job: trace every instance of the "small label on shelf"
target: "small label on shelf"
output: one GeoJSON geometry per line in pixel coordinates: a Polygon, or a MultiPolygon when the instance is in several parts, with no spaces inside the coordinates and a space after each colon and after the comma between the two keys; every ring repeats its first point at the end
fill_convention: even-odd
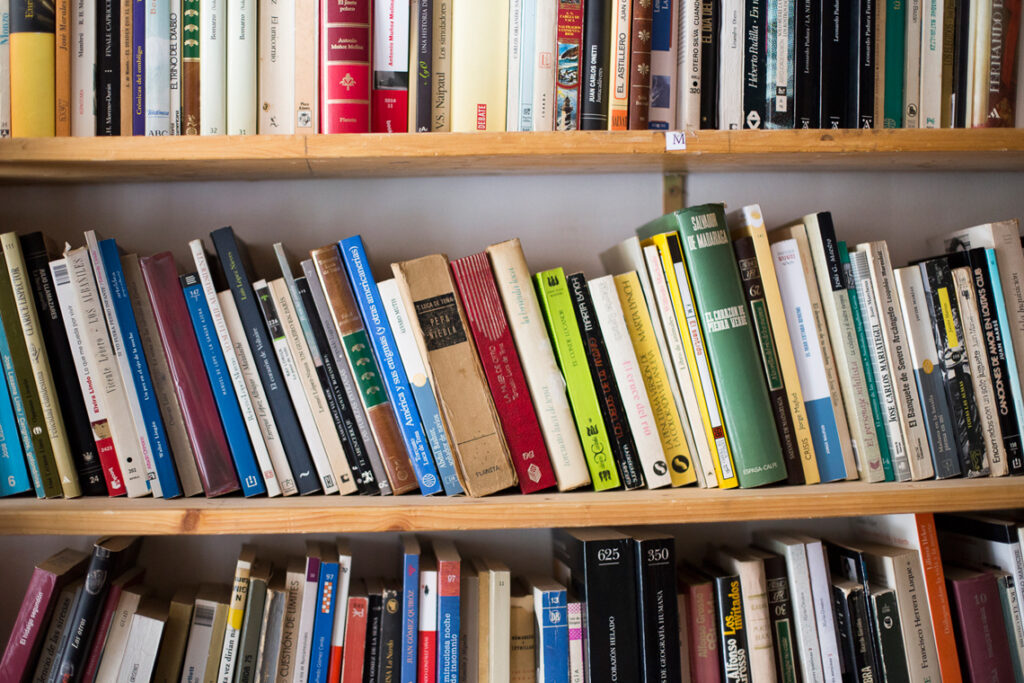
{"type": "Polygon", "coordinates": [[[685,131],[669,131],[665,133],[665,151],[684,151],[686,148],[686,135],[685,131]]]}

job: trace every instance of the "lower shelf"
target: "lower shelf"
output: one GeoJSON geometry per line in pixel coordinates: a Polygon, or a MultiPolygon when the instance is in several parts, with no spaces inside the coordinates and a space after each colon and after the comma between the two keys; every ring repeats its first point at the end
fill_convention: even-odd
{"type": "Polygon", "coordinates": [[[241,498],[157,500],[152,499],[0,500],[0,534],[59,534],[82,535],[127,534],[154,535],[201,534],[258,534],[452,530],[660,524],[838,517],[892,513],[987,510],[1024,507],[1024,478],[1004,478],[876,484],[845,482],[804,487],[725,491],[693,489],[597,493],[591,492],[493,496],[488,498],[426,498],[407,496],[389,498],[327,497],[246,500],[241,498]]]}

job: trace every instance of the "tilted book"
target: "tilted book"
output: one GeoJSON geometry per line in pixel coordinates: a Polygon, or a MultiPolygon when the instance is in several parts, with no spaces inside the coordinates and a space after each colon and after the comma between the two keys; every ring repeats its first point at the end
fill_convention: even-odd
{"type": "MultiPolygon", "coordinates": [[[[5,369],[0,376],[0,495],[10,495],[33,490],[33,485],[29,473],[26,455],[31,458],[31,445],[23,446],[19,436],[19,426],[24,423],[24,407],[17,392],[16,381],[8,385],[8,374],[5,369]]],[[[11,356],[7,344],[6,337],[0,323],[0,364],[6,365],[11,356]]],[[[64,318],[67,323],[66,308],[64,318]]],[[[117,488],[111,488],[112,494],[117,488]]],[[[97,452],[101,448],[97,444],[97,452]]],[[[121,485],[120,493],[124,492],[121,485]]]]}
{"type": "Polygon", "coordinates": [[[1011,663],[1010,648],[1004,621],[999,608],[998,588],[996,578],[986,572],[970,570],[948,565],[945,569],[947,586],[951,595],[959,648],[965,671],[970,680],[1013,680],[1015,676],[1011,663]]]}

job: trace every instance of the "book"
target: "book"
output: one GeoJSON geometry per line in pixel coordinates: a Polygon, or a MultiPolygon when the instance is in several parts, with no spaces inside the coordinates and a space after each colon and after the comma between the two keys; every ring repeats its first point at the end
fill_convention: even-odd
{"type": "Polygon", "coordinates": [[[324,133],[364,133],[370,131],[370,95],[371,87],[370,60],[371,36],[370,23],[372,2],[345,3],[341,2],[328,2],[320,6],[322,38],[320,48],[320,76],[319,111],[320,131],[324,133]]]}
{"type": "Polygon", "coordinates": [[[952,598],[957,636],[958,649],[966,673],[970,680],[1012,680],[1014,676],[1010,656],[1010,648],[1003,618],[998,606],[999,600],[996,578],[986,572],[974,571],[947,565],[945,569],[947,585],[952,598]]]}
{"type": "Polygon", "coordinates": [[[84,578],[78,578],[63,588],[57,598],[57,602],[53,609],[36,663],[33,681],[41,680],[46,681],[50,679],[51,674],[56,678],[57,672],[54,668],[55,658],[59,651],[60,644],[69,636],[69,617],[80,598],[84,587],[84,578]]]}
{"type": "Polygon", "coordinates": [[[301,601],[298,606],[294,634],[294,642],[292,651],[293,671],[292,680],[296,682],[309,680],[314,625],[320,601],[319,589],[321,569],[321,559],[319,543],[315,541],[306,541],[306,548],[301,601]]]}
{"type": "MultiPolygon", "coordinates": [[[[495,680],[505,676],[505,672],[510,670],[510,657],[512,649],[512,634],[510,629],[512,602],[511,592],[513,584],[509,568],[497,560],[484,559],[473,562],[472,569],[478,576],[478,602],[476,606],[478,625],[476,636],[479,640],[477,647],[478,655],[478,667],[476,673],[478,680],[495,680]]],[[[467,623],[465,644],[475,636],[467,623]]],[[[472,677],[473,672],[466,670],[467,677],[472,677]]]]}
{"type": "Polygon", "coordinates": [[[745,680],[750,669],[749,654],[746,633],[746,623],[742,601],[742,587],[738,576],[725,574],[713,568],[712,582],[714,589],[714,601],[717,620],[717,637],[722,679],[726,683],[745,680]]]}
{"type": "Polygon", "coordinates": [[[572,307],[570,292],[561,267],[534,274],[534,281],[552,342],[561,369],[580,440],[583,444],[591,477],[595,490],[605,490],[618,487],[620,483],[607,431],[601,416],[598,399],[587,365],[583,343],[572,307]]]}
{"type": "Polygon", "coordinates": [[[169,604],[167,600],[149,595],[140,605],[132,620],[124,657],[117,674],[117,683],[131,683],[138,680],[151,680],[154,671],[158,654],[169,613],[169,604]]]}
{"type": "Polygon", "coordinates": [[[743,100],[744,89],[745,15],[745,0],[730,0],[719,5],[719,29],[715,34],[719,42],[718,61],[713,65],[717,68],[712,73],[717,83],[717,120],[709,121],[709,127],[724,130],[742,129],[744,125],[743,100]]]}
{"type": "MultiPolygon", "coordinates": [[[[798,0],[795,9],[796,18],[795,22],[796,38],[799,48],[795,52],[794,64],[796,93],[794,100],[794,127],[804,129],[816,129],[821,127],[821,93],[820,68],[822,35],[821,31],[822,5],[815,0],[798,0]]],[[[902,108],[899,115],[902,122],[902,108]]]]}
{"type": "MultiPolygon", "coordinates": [[[[25,453],[19,438],[18,414],[12,401],[11,385],[7,384],[6,371],[0,378],[0,496],[6,496],[33,490],[25,457],[25,453]]],[[[0,342],[0,359],[9,358],[10,354],[6,347],[6,339],[0,342]]],[[[0,338],[5,337],[0,326],[0,338]]],[[[109,491],[114,494],[116,488],[109,491]]],[[[119,493],[123,493],[122,486],[119,493]]]]}
{"type": "Polygon", "coordinates": [[[388,0],[374,4],[372,25],[374,38],[372,55],[373,83],[371,94],[371,131],[376,132],[407,132],[409,77],[409,4],[400,0],[388,0]]]}
{"type": "Polygon", "coordinates": [[[276,680],[282,644],[282,637],[288,592],[286,586],[286,578],[284,572],[275,572],[267,588],[262,618],[258,625],[257,652],[254,673],[259,681],[276,680]]]}
{"type": "Polygon", "coordinates": [[[135,0],[119,0],[116,19],[119,23],[120,42],[119,47],[120,55],[118,69],[118,85],[120,92],[119,130],[121,136],[134,136],[134,125],[135,81],[134,77],[135,57],[135,40],[134,29],[136,9],[135,0]]]}
{"type": "Polygon", "coordinates": [[[609,72],[611,49],[610,44],[613,0],[593,0],[583,6],[583,31],[581,73],[581,83],[580,130],[609,130],[609,72]]]}
{"type": "Polygon", "coordinates": [[[369,267],[361,236],[356,235],[339,242],[339,246],[352,289],[364,321],[369,326],[370,342],[384,375],[384,385],[399,422],[404,443],[418,480],[422,495],[431,495],[442,491],[436,467],[428,450],[419,413],[411,399],[408,379],[403,367],[395,356],[394,338],[386,319],[379,293],[369,267]]]}
{"type": "Polygon", "coordinates": [[[568,647],[569,657],[569,683],[582,683],[584,680],[583,607],[581,602],[572,599],[567,605],[567,623],[569,630],[569,643],[568,647]]]}
{"type": "Polygon", "coordinates": [[[580,441],[574,432],[572,415],[560,372],[519,240],[514,239],[487,247],[496,284],[506,311],[509,313],[509,325],[516,348],[522,361],[522,367],[560,491],[570,490],[591,483],[580,441]]]}
{"type": "Polygon", "coordinates": [[[197,592],[197,585],[183,585],[176,590],[168,605],[168,616],[152,676],[153,683],[169,683],[180,680],[180,676],[197,592]]]}
{"type": "Polygon", "coordinates": [[[771,624],[771,639],[773,644],[776,680],[782,683],[792,683],[799,680],[799,656],[796,650],[796,633],[793,612],[794,608],[790,590],[785,559],[780,555],[755,548],[747,548],[746,554],[761,561],[764,567],[765,583],[769,619],[771,624]]]}
{"type": "Polygon", "coordinates": [[[696,683],[719,683],[722,679],[718,640],[717,619],[715,607],[714,585],[710,577],[694,567],[684,562],[677,568],[677,582],[679,594],[686,596],[686,642],[679,647],[687,651],[689,660],[689,670],[682,672],[696,683]]]}
{"type": "Polygon", "coordinates": [[[1015,677],[1020,676],[1021,668],[1020,652],[1024,643],[1024,626],[1022,626],[1020,613],[1013,576],[1007,572],[992,568],[982,568],[995,578],[999,595],[1011,659],[1015,677]]]}
{"type": "Polygon", "coordinates": [[[611,0],[610,35],[607,41],[609,47],[607,75],[608,130],[628,130],[630,85],[634,76],[631,72],[630,58],[631,36],[632,0],[611,0]]]}
{"type": "Polygon", "coordinates": [[[11,69],[10,67],[11,137],[54,137],[56,128],[55,73],[56,45],[54,4],[40,8],[27,0],[16,0],[10,4],[9,50],[11,69]]]}
{"type": "Polygon", "coordinates": [[[460,653],[459,649],[462,639],[460,624],[460,585],[461,567],[460,556],[453,542],[449,540],[434,540],[433,547],[438,569],[438,606],[436,670],[438,683],[457,683],[460,679],[460,653]]]}
{"type": "MultiPolygon", "coordinates": [[[[760,556],[733,548],[717,547],[712,551],[711,558],[714,566],[738,577],[742,604],[742,627],[745,634],[746,657],[750,677],[770,682],[776,681],[771,623],[769,616],[764,563],[760,556]]],[[[725,622],[721,628],[728,630],[730,622],[725,622]]]]}
{"type": "Polygon", "coordinates": [[[843,669],[849,671],[859,671],[861,667],[847,665],[861,656],[869,660],[869,669],[880,671],[884,669],[877,648],[874,643],[876,634],[874,609],[869,599],[871,590],[871,585],[863,550],[856,545],[826,540],[824,544],[829,566],[830,576],[833,586],[833,594],[836,618],[840,618],[840,612],[844,611],[843,617],[850,626],[846,635],[840,628],[841,645],[843,652],[843,669]],[[860,586],[860,594],[854,601],[855,603],[863,597],[866,614],[860,627],[868,629],[867,641],[860,641],[853,621],[856,617],[856,605],[851,605],[849,600],[850,592],[849,587],[844,586],[841,601],[835,594],[837,582],[844,579],[850,581],[860,586]]]}
{"type": "Polygon", "coordinates": [[[510,647],[508,677],[509,682],[536,681],[536,626],[533,611],[534,602],[532,593],[518,578],[511,589],[510,604],[510,647]]]}
{"type": "Polygon", "coordinates": [[[358,680],[368,683],[375,683],[378,679],[378,671],[380,648],[382,609],[382,602],[383,584],[379,579],[373,580],[367,580],[368,603],[366,633],[366,640],[364,650],[364,658],[362,666],[362,676],[358,680]]]}
{"type": "MultiPolygon", "coordinates": [[[[179,284],[177,267],[170,251],[142,258],[139,263],[149,294],[161,340],[164,349],[196,461],[199,476],[207,496],[216,496],[238,490],[239,482],[232,462],[230,449],[219,418],[213,392],[208,382],[195,370],[204,364],[196,337],[186,322],[190,320],[189,310],[179,284]]],[[[131,472],[122,467],[127,483],[131,472]]]]}
{"type": "Polygon", "coordinates": [[[110,635],[122,593],[127,589],[141,584],[145,577],[145,568],[136,566],[124,571],[112,579],[97,622],[94,636],[82,670],[82,680],[94,680],[101,663],[106,641],[110,635]]]}
{"type": "Polygon", "coordinates": [[[340,671],[340,678],[331,678],[342,683],[361,683],[363,679],[364,650],[366,646],[367,639],[368,601],[366,584],[361,580],[353,580],[351,591],[348,599],[342,667],[340,671]]]}
{"type": "MultiPolygon", "coordinates": [[[[686,0],[682,2],[655,3],[652,16],[651,61],[651,81],[649,127],[653,129],[668,129],[695,130],[700,127],[701,111],[701,100],[705,85],[703,80],[702,47],[703,10],[701,0],[686,0]],[[669,63],[667,56],[675,57],[677,52],[682,56],[682,65],[676,57],[669,63]]],[[[713,83],[706,83],[707,87],[713,89],[713,83]]]]}
{"type": "Polygon", "coordinates": [[[796,126],[795,107],[795,76],[797,36],[797,0],[793,0],[778,4],[769,3],[765,25],[765,40],[767,45],[765,66],[766,128],[792,129],[796,126]]]}
{"type": "Polygon", "coordinates": [[[221,135],[226,133],[226,107],[228,74],[227,69],[227,37],[225,31],[227,12],[227,0],[199,0],[199,50],[201,54],[199,65],[199,96],[200,114],[198,135],[221,135]]]}
{"type": "Polygon", "coordinates": [[[96,680],[116,680],[124,657],[129,656],[127,646],[133,619],[143,600],[150,596],[151,591],[149,587],[141,585],[127,587],[121,592],[114,608],[112,616],[102,649],[102,657],[95,672],[96,680]]]}
{"type": "Polygon", "coordinates": [[[296,655],[297,649],[297,637],[306,584],[305,559],[300,557],[291,557],[287,560],[284,589],[286,595],[277,664],[273,671],[274,679],[286,683],[293,680],[298,664],[296,655]]]}
{"type": "Polygon", "coordinates": [[[675,542],[673,536],[646,530],[632,533],[634,540],[638,613],[638,628],[640,641],[642,681],[679,680],[682,675],[679,658],[668,654],[674,652],[679,641],[679,620],[675,568],[675,542]]]}
{"type": "MultiPolygon", "coordinates": [[[[278,3],[271,0],[260,0],[257,13],[259,45],[258,50],[257,89],[259,99],[257,129],[259,134],[295,134],[294,104],[295,100],[294,80],[295,76],[295,20],[294,3],[278,3]]],[[[183,88],[186,84],[187,68],[189,64],[187,49],[183,49],[183,88]]],[[[368,81],[364,86],[368,100],[370,87],[368,81]]],[[[183,3],[191,3],[197,0],[182,0],[183,3]]],[[[187,97],[187,87],[183,95],[183,102],[187,97]]],[[[187,22],[188,11],[186,7],[185,12],[187,22]]],[[[369,67],[367,53],[367,72],[369,67]]],[[[367,132],[369,127],[367,114],[367,132]]]]}
{"type": "Polygon", "coordinates": [[[226,624],[228,605],[230,598],[230,586],[224,585],[202,584],[196,594],[182,667],[181,679],[188,681],[211,681],[216,679],[212,676],[206,677],[210,657],[209,653],[214,647],[219,636],[222,646],[224,629],[226,624]]]}
{"type": "Polygon", "coordinates": [[[501,131],[505,129],[506,113],[507,48],[509,25],[508,3],[490,0],[471,4],[450,3],[451,53],[464,56],[450,61],[450,129],[455,132],[488,131],[501,131]]]}
{"type": "MultiPolygon", "coordinates": [[[[294,54],[293,71],[289,74],[285,74],[285,82],[291,81],[293,88],[293,95],[291,117],[293,119],[294,133],[301,135],[315,134],[319,129],[317,97],[318,83],[318,48],[321,37],[319,21],[319,4],[312,0],[294,0],[294,37],[292,47],[294,54]]],[[[406,27],[408,18],[406,13],[406,27]]]]}
{"type": "Polygon", "coordinates": [[[527,576],[524,580],[528,589],[532,592],[534,603],[533,608],[536,638],[536,683],[545,683],[557,681],[567,681],[569,674],[569,639],[567,619],[567,607],[566,588],[550,578],[539,576],[527,576]]]}
{"type": "MultiPolygon", "coordinates": [[[[437,681],[438,590],[437,562],[431,553],[425,553],[420,560],[417,631],[415,640],[416,644],[416,681],[437,681]]],[[[463,582],[470,574],[475,578],[475,574],[468,572],[462,575],[463,582]]],[[[465,641],[459,644],[464,649],[470,648],[465,641]]],[[[466,610],[466,600],[460,604],[464,613],[466,610]]],[[[468,635],[475,633],[475,629],[468,629],[468,635]]],[[[460,621],[465,621],[460,614],[460,621]]]]}
{"type": "MultiPolygon", "coordinates": [[[[6,28],[0,30],[0,34],[4,39],[0,46],[0,79],[5,83],[10,83],[10,4],[9,0],[5,0],[0,6],[0,16],[6,18],[6,28]]],[[[11,112],[10,87],[5,87],[0,95],[0,137],[11,137],[11,112]]]]}
{"type": "Polygon", "coordinates": [[[743,18],[741,24],[744,36],[742,42],[743,59],[742,68],[742,113],[741,128],[756,129],[765,127],[768,118],[767,101],[764,95],[766,83],[767,42],[766,37],[768,7],[760,0],[746,0],[743,4],[743,18]]]}
{"type": "MultiPolygon", "coordinates": [[[[181,131],[182,135],[200,135],[200,84],[201,78],[200,39],[191,37],[200,31],[200,0],[181,0],[182,13],[181,84],[181,114],[182,118],[181,131]]],[[[104,4],[112,4],[114,0],[103,0],[104,4]]]]}
{"type": "Polygon", "coordinates": [[[240,135],[255,134],[257,130],[257,0],[230,0],[226,5],[226,23],[224,29],[227,33],[225,70],[226,76],[225,133],[229,135],[240,135]]]}
{"type": "Polygon", "coordinates": [[[378,681],[396,680],[400,674],[402,626],[402,589],[397,581],[384,581],[381,596],[381,612],[378,647],[376,656],[377,660],[376,668],[378,681]]]}
{"type": "Polygon", "coordinates": [[[518,477],[520,489],[524,494],[556,486],[556,479],[543,438],[540,424],[529,396],[525,375],[513,341],[510,328],[486,253],[477,254],[452,261],[450,265],[473,339],[518,477]]]}
{"type": "Polygon", "coordinates": [[[451,56],[452,34],[450,23],[452,5],[451,0],[431,0],[432,9],[431,54],[431,71],[432,75],[430,92],[431,110],[431,131],[446,132],[451,129],[451,113],[450,78],[452,65],[451,56]]]}
{"type": "Polygon", "coordinates": [[[556,54],[557,66],[554,111],[554,130],[578,130],[580,121],[581,93],[582,86],[581,77],[583,25],[583,10],[580,3],[569,0],[560,0],[558,4],[556,34],[556,54]]]}
{"type": "Polygon", "coordinates": [[[324,683],[327,679],[330,662],[330,654],[334,622],[337,605],[339,582],[339,558],[334,547],[328,543],[320,543],[320,574],[316,591],[316,599],[310,653],[308,680],[317,683],[324,683]]]}
{"type": "MultiPolygon", "coordinates": [[[[467,680],[478,676],[480,671],[480,642],[490,635],[482,630],[490,625],[486,623],[489,607],[480,604],[481,586],[481,570],[483,559],[471,557],[466,559],[467,571],[460,571],[460,631],[465,634],[459,645],[459,670],[467,680]]],[[[437,623],[436,606],[430,606],[434,613],[429,625],[421,618],[421,638],[420,671],[419,678],[427,680],[436,679],[436,628],[437,623]],[[424,646],[423,634],[433,637],[429,653],[424,646]],[[431,656],[431,664],[427,665],[421,657],[431,656]],[[434,631],[423,631],[424,627],[434,631]]],[[[431,578],[432,596],[436,596],[436,575],[431,578]]],[[[425,596],[421,590],[421,610],[424,609],[422,601],[425,596]]],[[[436,569],[436,561],[431,557],[432,567],[436,569]]]]}
{"type": "Polygon", "coordinates": [[[844,671],[859,681],[874,680],[873,648],[868,623],[864,588],[862,584],[844,578],[832,577],[832,591],[844,671]]]}
{"type": "Polygon", "coordinates": [[[343,660],[346,631],[348,598],[350,594],[352,578],[352,564],[353,556],[348,540],[339,537],[333,547],[333,552],[338,564],[338,577],[334,592],[335,607],[330,642],[329,661],[327,671],[327,681],[334,681],[339,679],[343,660]]]}
{"type": "MultiPolygon", "coordinates": [[[[535,2],[528,0],[511,0],[508,7],[507,36],[508,43],[507,60],[507,82],[505,98],[506,111],[505,122],[505,130],[509,132],[520,132],[524,114],[522,97],[523,81],[533,77],[533,70],[527,67],[534,51],[526,49],[534,34],[535,22],[526,18],[535,7],[535,2]]],[[[526,99],[527,115],[532,105],[532,96],[526,99]]]]}
{"type": "MultiPolygon", "coordinates": [[[[894,589],[872,585],[870,589],[874,620],[873,628],[876,635],[876,648],[882,668],[881,673],[887,681],[906,682],[910,680],[895,593],[894,589]]],[[[953,654],[955,660],[955,648],[953,654]]]]}
{"type": "MultiPolygon", "coordinates": [[[[171,62],[171,2],[167,0],[159,0],[151,5],[143,4],[145,14],[142,22],[144,31],[144,53],[142,98],[144,109],[144,134],[149,135],[172,135],[170,74],[171,62]]],[[[255,52],[253,52],[252,76],[255,80],[255,52]]],[[[252,23],[255,18],[254,14],[248,18],[252,23]]],[[[231,29],[238,30],[237,24],[231,29]]]]}
{"type": "Polygon", "coordinates": [[[629,91],[629,129],[645,130],[649,128],[651,101],[651,78],[653,35],[653,3],[637,2],[632,3],[632,21],[630,26],[629,91]]]}
{"type": "Polygon", "coordinates": [[[417,637],[419,628],[420,592],[421,585],[420,578],[421,548],[417,538],[410,534],[403,534],[400,538],[402,549],[401,589],[400,601],[401,617],[400,635],[398,646],[396,677],[404,682],[416,683],[417,676],[418,656],[417,637]]]}
{"type": "Polygon", "coordinates": [[[243,545],[236,563],[226,626],[223,637],[223,645],[221,650],[217,676],[217,680],[223,683],[234,681],[241,645],[241,635],[245,619],[250,587],[250,577],[256,557],[255,547],[243,545]]]}

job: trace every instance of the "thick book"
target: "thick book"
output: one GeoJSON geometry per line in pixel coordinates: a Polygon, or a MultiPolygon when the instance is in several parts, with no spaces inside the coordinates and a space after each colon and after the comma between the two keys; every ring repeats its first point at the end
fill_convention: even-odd
{"type": "Polygon", "coordinates": [[[203,486],[207,496],[219,496],[239,489],[239,482],[232,462],[231,453],[218,415],[213,393],[208,381],[196,371],[204,363],[196,337],[189,323],[191,317],[179,283],[179,276],[173,256],[169,251],[140,259],[140,265],[149,293],[161,339],[164,348],[203,486]]]}
{"type": "Polygon", "coordinates": [[[738,576],[725,573],[715,568],[710,568],[714,590],[715,613],[717,618],[717,627],[715,635],[718,643],[722,680],[726,683],[738,682],[750,680],[751,674],[747,635],[747,624],[743,608],[741,583],[738,576]]]}
{"type": "Polygon", "coordinates": [[[338,242],[340,251],[354,296],[360,312],[369,332],[370,343],[382,372],[386,391],[396,415],[404,443],[423,495],[439,493],[442,489],[435,464],[428,449],[419,413],[412,398],[407,376],[396,354],[394,339],[384,311],[382,302],[370,269],[361,237],[357,235],[338,242]]]}
{"type": "Polygon", "coordinates": [[[580,440],[585,446],[584,450],[595,490],[605,490],[618,487],[620,483],[607,430],[602,419],[598,398],[590,375],[582,339],[573,310],[570,292],[561,267],[534,274],[534,280],[554,349],[561,369],[580,440]]]}
{"type": "Polygon", "coordinates": [[[580,79],[581,84],[580,101],[580,130],[607,130],[609,126],[609,90],[610,76],[608,72],[611,51],[610,38],[610,29],[612,18],[613,0],[592,0],[584,4],[583,13],[583,46],[580,79]]]}
{"type": "Polygon", "coordinates": [[[169,603],[168,616],[151,680],[155,683],[171,683],[179,681],[187,643],[189,627],[192,617],[197,590],[196,585],[183,585],[176,590],[169,603]]]}
{"type": "Polygon", "coordinates": [[[670,230],[679,230],[687,267],[712,369],[740,485],[744,487],[758,486],[784,479],[786,472],[777,433],[773,422],[767,389],[760,379],[757,344],[746,313],[744,296],[735,257],[732,251],[722,205],[703,205],[663,217],[638,229],[638,235],[645,237],[670,230]],[[758,377],[759,381],[751,385],[751,377],[758,377]]]}
{"type": "Polygon", "coordinates": [[[519,354],[530,395],[533,401],[560,491],[570,490],[591,483],[580,441],[575,433],[572,415],[561,375],[521,245],[518,238],[486,248],[505,310],[509,313],[509,326],[519,354]]]}
{"type": "Polygon", "coordinates": [[[556,57],[558,64],[556,75],[554,126],[555,130],[577,130],[580,125],[580,115],[582,84],[581,78],[583,58],[583,3],[572,0],[560,0],[558,4],[556,32],[556,57]]]}
{"type": "Polygon", "coordinates": [[[585,605],[588,633],[586,659],[591,683],[640,679],[641,668],[636,601],[616,599],[617,595],[635,596],[636,577],[635,543],[629,536],[605,529],[556,530],[554,540],[554,556],[556,563],[556,578],[565,581],[585,605]]]}
{"type": "Polygon", "coordinates": [[[991,680],[1004,681],[1014,680],[1005,622],[1001,613],[996,578],[987,572],[970,570],[947,565],[945,569],[947,587],[951,595],[957,635],[958,650],[967,677],[973,681],[991,680]]]}
{"type": "Polygon", "coordinates": [[[371,73],[370,69],[372,1],[361,0],[356,2],[321,2],[320,88],[319,99],[320,132],[327,134],[344,133],[368,133],[370,129],[370,113],[371,73]]]}
{"type": "Polygon", "coordinates": [[[243,244],[235,235],[230,226],[213,231],[210,236],[229,287],[232,293],[261,377],[273,417],[276,423],[300,493],[304,495],[320,489],[313,472],[313,466],[309,451],[303,438],[294,409],[290,401],[276,357],[264,324],[259,305],[253,292],[249,275],[252,270],[247,261],[247,253],[243,244]]]}
{"type": "Polygon", "coordinates": [[[679,620],[676,583],[675,540],[672,536],[648,530],[632,533],[635,553],[638,623],[641,657],[641,676],[638,680],[648,683],[679,680],[682,675],[679,657],[675,655],[679,641],[679,620]]]}
{"type": "Polygon", "coordinates": [[[452,540],[434,540],[433,546],[438,568],[438,593],[436,670],[438,683],[458,683],[460,679],[460,645],[462,641],[460,613],[460,603],[461,565],[460,556],[452,540]]]}
{"type": "Polygon", "coordinates": [[[565,586],[547,577],[535,576],[527,576],[524,581],[533,594],[536,641],[536,683],[553,683],[557,681],[567,681],[569,676],[569,635],[567,612],[567,594],[565,586]]]}
{"type": "Polygon", "coordinates": [[[486,253],[477,254],[452,261],[450,265],[477,351],[518,477],[521,492],[528,493],[556,486],[556,480],[538,419],[530,397],[524,371],[513,341],[509,325],[486,253]]]}
{"type": "Polygon", "coordinates": [[[56,53],[54,4],[39,6],[29,0],[14,0],[10,5],[10,20],[9,35],[11,68],[10,73],[11,137],[53,137],[55,133],[55,60],[56,53]]]}
{"type": "Polygon", "coordinates": [[[156,596],[147,596],[140,604],[138,609],[132,618],[125,649],[125,653],[117,673],[117,683],[151,680],[169,612],[169,602],[156,596]]]}
{"type": "Polygon", "coordinates": [[[451,53],[464,56],[450,60],[450,130],[457,132],[486,131],[505,131],[509,19],[508,3],[500,0],[487,0],[473,3],[448,3],[451,53]]]}

